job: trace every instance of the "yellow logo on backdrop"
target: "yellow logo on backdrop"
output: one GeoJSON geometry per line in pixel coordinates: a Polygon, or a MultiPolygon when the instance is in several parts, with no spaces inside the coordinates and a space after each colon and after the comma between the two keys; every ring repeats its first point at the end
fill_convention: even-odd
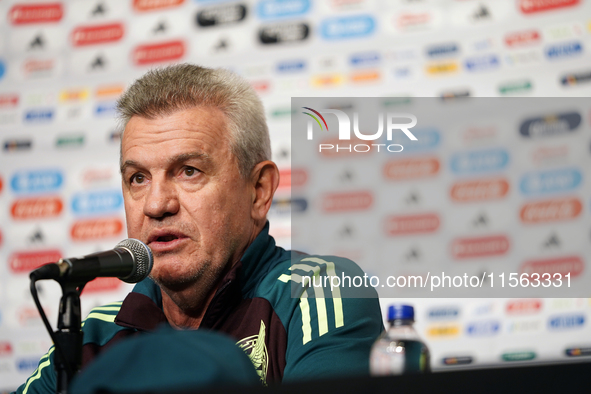
{"type": "Polygon", "coordinates": [[[60,102],[67,102],[82,101],[86,100],[89,96],[89,90],[86,88],[82,88],[80,89],[68,89],[60,91],[59,98],[60,102]]]}
{"type": "Polygon", "coordinates": [[[312,79],[312,87],[329,87],[341,85],[343,82],[344,77],[340,74],[330,74],[328,75],[324,75],[314,76],[312,79]]]}
{"type": "Polygon", "coordinates": [[[452,325],[443,325],[431,326],[427,331],[428,337],[451,337],[459,335],[460,331],[460,326],[456,324],[452,325]]]}
{"type": "Polygon", "coordinates": [[[444,62],[440,63],[436,63],[428,65],[426,70],[428,74],[432,75],[446,73],[453,73],[458,71],[459,67],[458,63],[456,62],[444,62]]]}

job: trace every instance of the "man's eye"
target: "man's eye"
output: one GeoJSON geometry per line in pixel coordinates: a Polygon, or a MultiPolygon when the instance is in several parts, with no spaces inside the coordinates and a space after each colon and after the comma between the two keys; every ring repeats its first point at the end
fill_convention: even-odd
{"type": "Polygon", "coordinates": [[[142,174],[134,174],[130,179],[130,183],[134,183],[139,184],[143,183],[145,180],[145,176],[142,174]]]}
{"type": "Polygon", "coordinates": [[[198,171],[194,168],[192,167],[188,167],[184,169],[184,174],[187,176],[192,176],[196,174],[197,172],[198,171]]]}

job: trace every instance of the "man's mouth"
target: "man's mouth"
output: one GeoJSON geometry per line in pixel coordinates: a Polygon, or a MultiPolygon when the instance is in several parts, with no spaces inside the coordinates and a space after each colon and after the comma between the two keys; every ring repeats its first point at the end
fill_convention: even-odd
{"type": "Polygon", "coordinates": [[[167,243],[182,239],[187,237],[184,234],[173,231],[155,231],[148,237],[148,244],[157,243],[167,243]]]}
{"type": "Polygon", "coordinates": [[[174,235],[164,235],[166,236],[161,236],[157,238],[156,238],[155,242],[169,242],[179,238],[178,236],[174,235]]]}

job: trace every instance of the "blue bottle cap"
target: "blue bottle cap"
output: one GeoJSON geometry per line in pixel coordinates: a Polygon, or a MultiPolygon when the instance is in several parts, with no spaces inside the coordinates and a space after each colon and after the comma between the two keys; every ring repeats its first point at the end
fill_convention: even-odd
{"type": "Polygon", "coordinates": [[[396,320],[397,319],[414,320],[414,310],[413,306],[397,304],[389,306],[388,315],[388,321],[396,320]]]}

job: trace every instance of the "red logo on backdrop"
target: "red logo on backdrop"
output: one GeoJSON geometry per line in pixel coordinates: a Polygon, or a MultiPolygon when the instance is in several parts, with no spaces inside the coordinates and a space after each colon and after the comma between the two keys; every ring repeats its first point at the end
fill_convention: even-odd
{"type": "Polygon", "coordinates": [[[536,163],[540,163],[540,162],[556,160],[568,156],[569,151],[568,146],[564,145],[563,146],[551,147],[541,147],[534,151],[532,155],[533,161],[536,163]]]}
{"type": "Polygon", "coordinates": [[[37,60],[33,59],[26,61],[23,65],[23,69],[26,75],[31,74],[51,71],[54,67],[54,59],[41,60],[37,60]]]}
{"type": "Polygon", "coordinates": [[[9,258],[9,266],[12,272],[17,273],[28,272],[48,263],[55,262],[62,258],[62,253],[58,250],[41,250],[43,251],[25,252],[17,252],[12,254],[9,258]]]}
{"type": "Polygon", "coordinates": [[[322,205],[325,212],[359,211],[368,209],[373,203],[373,195],[367,191],[360,191],[356,192],[334,193],[325,194],[322,205]]]}
{"type": "Polygon", "coordinates": [[[493,179],[489,180],[481,180],[462,182],[457,183],[453,185],[450,193],[453,201],[460,202],[465,202],[489,200],[499,199],[505,196],[509,189],[509,184],[507,180],[503,179],[493,179]]]}
{"type": "Polygon", "coordinates": [[[541,275],[548,273],[552,275],[556,273],[562,274],[563,276],[570,273],[572,279],[573,278],[579,276],[584,270],[584,263],[580,257],[576,256],[567,257],[543,260],[536,260],[523,263],[521,267],[521,272],[529,274],[537,273],[541,275]]]}
{"type": "Polygon", "coordinates": [[[110,169],[90,169],[83,174],[82,179],[85,184],[90,184],[96,182],[101,182],[110,180],[114,175],[113,171],[110,169]]]}
{"type": "Polygon", "coordinates": [[[0,94],[0,108],[12,107],[16,107],[18,105],[19,101],[19,96],[16,94],[0,94]]]}
{"type": "Polygon", "coordinates": [[[270,88],[270,81],[264,80],[260,80],[262,81],[251,81],[251,85],[256,92],[261,93],[266,93],[270,88]]]}
{"type": "Polygon", "coordinates": [[[58,216],[61,212],[63,208],[63,203],[59,197],[40,197],[38,198],[32,198],[17,200],[12,205],[11,212],[13,219],[23,219],[42,218],[58,216]]]}
{"type": "Polygon", "coordinates": [[[575,218],[582,212],[582,204],[580,200],[576,198],[563,198],[561,199],[557,199],[535,202],[526,204],[521,208],[520,215],[522,222],[527,223],[535,223],[567,220],[575,218]]]}
{"type": "Polygon", "coordinates": [[[82,46],[106,43],[118,41],[124,36],[124,28],[122,23],[113,23],[111,24],[93,26],[79,27],[73,30],[72,36],[73,46],[82,46]]]}
{"type": "Polygon", "coordinates": [[[396,21],[396,25],[400,28],[405,28],[424,25],[431,21],[432,17],[430,13],[405,13],[399,15],[396,21]]]}
{"type": "Polygon", "coordinates": [[[0,176],[0,193],[2,192],[3,186],[2,178],[0,176]]]}
{"type": "Polygon", "coordinates": [[[522,12],[526,14],[544,11],[577,5],[581,0],[519,0],[519,6],[522,12]]]}
{"type": "Polygon", "coordinates": [[[63,9],[61,3],[41,3],[37,4],[18,4],[13,6],[9,12],[8,16],[11,23],[16,25],[25,24],[44,23],[57,22],[61,20],[63,16],[63,9]]]}
{"type": "Polygon", "coordinates": [[[74,241],[84,241],[103,238],[113,237],[119,235],[123,229],[123,223],[121,219],[117,218],[107,218],[105,219],[92,219],[82,220],[75,223],[74,224],[71,229],[71,236],[74,241]]]}
{"type": "Polygon", "coordinates": [[[439,228],[440,222],[439,216],[433,212],[425,214],[401,216],[391,216],[386,219],[385,228],[386,234],[393,236],[412,234],[421,234],[434,232],[439,228]]]}
{"type": "Polygon", "coordinates": [[[285,169],[280,171],[280,182],[278,187],[280,188],[299,187],[304,185],[307,181],[307,174],[306,170],[302,169],[285,169]]]}
{"type": "Polygon", "coordinates": [[[136,65],[145,65],[155,63],[177,60],[183,57],[185,52],[185,45],[183,41],[179,40],[169,42],[156,44],[143,45],[136,47],[133,53],[133,60],[136,65]]]}
{"type": "Polygon", "coordinates": [[[122,283],[120,279],[109,277],[101,277],[93,280],[87,283],[83,290],[83,294],[101,292],[118,290],[122,283]]]}
{"type": "Polygon", "coordinates": [[[0,341],[0,357],[3,356],[7,356],[11,355],[13,350],[12,347],[11,343],[7,341],[0,341]]]}
{"type": "Polygon", "coordinates": [[[182,0],[134,0],[133,5],[134,9],[138,11],[149,11],[166,8],[170,8],[178,6],[185,2],[182,0]]]}
{"type": "Polygon", "coordinates": [[[532,44],[540,42],[540,33],[536,30],[526,30],[528,31],[523,31],[511,33],[505,36],[505,42],[507,46],[512,47],[516,46],[532,44]]]}
{"type": "Polygon", "coordinates": [[[406,180],[422,178],[433,176],[439,172],[440,164],[438,158],[411,158],[413,159],[395,160],[386,163],[384,170],[384,175],[387,179],[394,180],[406,180]]]}
{"type": "Polygon", "coordinates": [[[539,312],[542,306],[542,301],[537,299],[524,299],[512,301],[507,304],[507,314],[529,314],[539,312]]]}
{"type": "Polygon", "coordinates": [[[457,259],[477,258],[502,255],[508,252],[510,244],[509,239],[503,235],[492,236],[473,238],[464,238],[453,241],[451,249],[453,257],[457,259]]]}

